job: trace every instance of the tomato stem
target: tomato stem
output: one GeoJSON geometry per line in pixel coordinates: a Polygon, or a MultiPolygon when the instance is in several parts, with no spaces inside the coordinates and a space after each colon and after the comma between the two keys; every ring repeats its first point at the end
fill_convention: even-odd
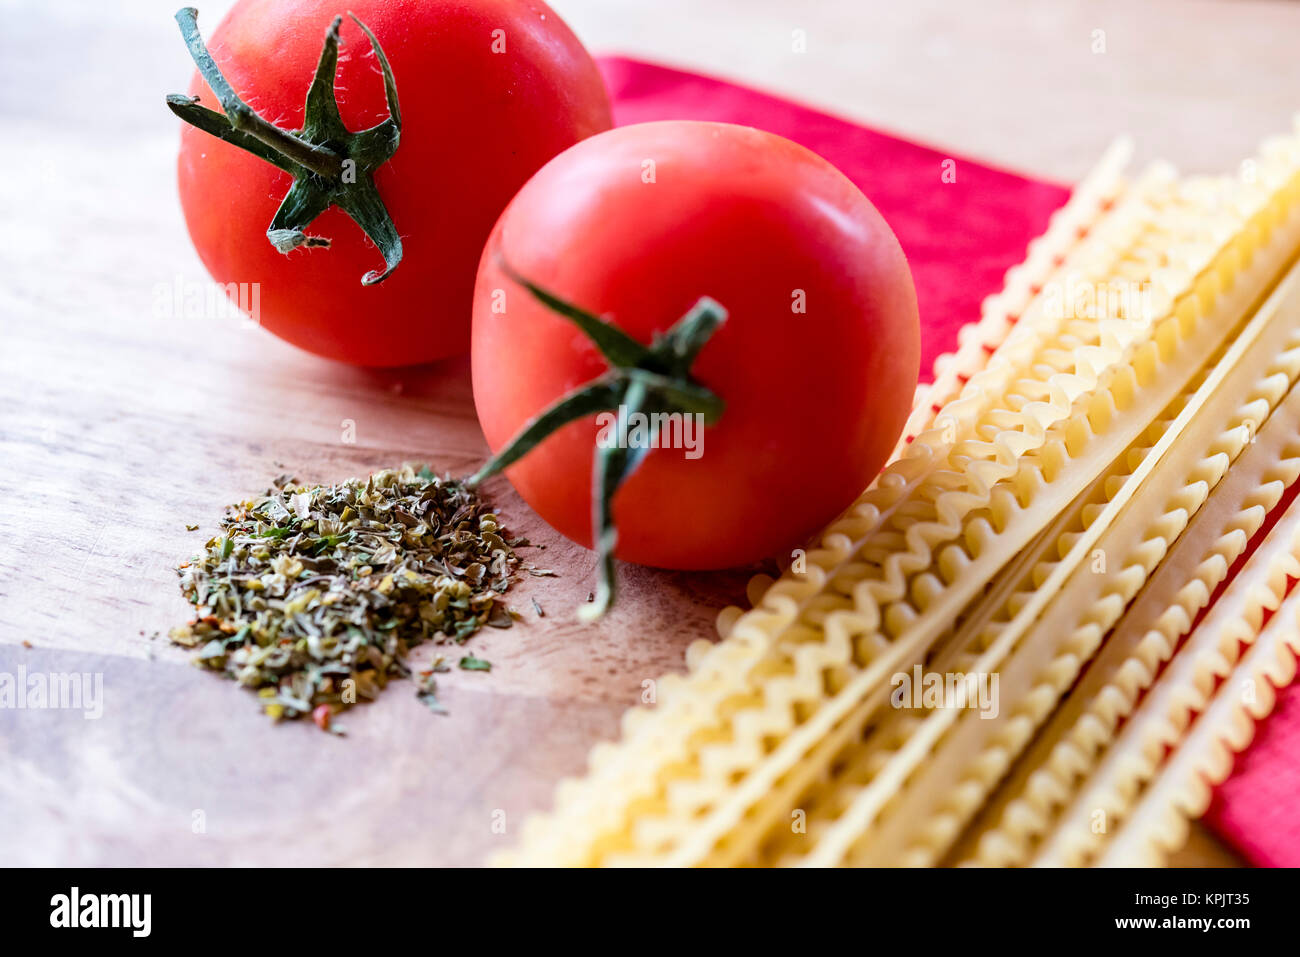
{"type": "Polygon", "coordinates": [[[197,97],[169,95],[166,104],[179,118],[286,171],[295,179],[267,231],[268,240],[285,255],[296,248],[329,246],[329,239],[306,235],[305,228],[331,205],[341,207],[378,247],[385,261],[384,270],[367,272],[361,281],[367,285],[383,281],[402,260],[402,242],[373,181],[373,172],[391,158],[400,143],[401,118],[395,81],[386,55],[372,32],[356,16],[349,14],[367,37],[381,67],[389,116],[375,127],[353,133],[341,121],[335,91],[341,16],[335,17],[328,29],[306,101],[304,125],[300,131],[283,130],[260,116],[239,97],[214,61],[198,30],[196,9],[187,7],[174,15],[197,68],[219,101],[223,113],[200,106],[197,97]]]}
{"type": "Polygon", "coordinates": [[[585,620],[600,618],[614,603],[616,591],[615,552],[618,538],[613,516],[613,497],[655,446],[662,414],[699,415],[706,426],[715,424],[725,409],[724,401],[691,377],[691,367],[703,346],[726,320],[728,311],[710,297],[701,297],[684,316],[650,346],[642,344],[611,323],[559,297],[516,272],[497,251],[497,263],[502,272],[553,311],[576,324],[610,364],[610,371],[563,397],[529,421],[509,443],[464,482],[472,487],[517,462],[564,425],[605,411],[617,414],[615,437],[629,436],[628,421],[640,415],[650,424],[643,443],[597,442],[593,474],[593,544],[598,556],[598,587],[592,603],[581,606],[578,614],[585,620]]]}

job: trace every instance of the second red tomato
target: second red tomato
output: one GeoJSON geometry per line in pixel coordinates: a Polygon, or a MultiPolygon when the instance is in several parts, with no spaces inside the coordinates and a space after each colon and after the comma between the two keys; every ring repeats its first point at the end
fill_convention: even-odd
{"type": "MultiPolygon", "coordinates": [[[[545,165],[502,214],[483,254],[475,293],[472,353],[475,403],[489,446],[497,452],[536,414],[608,370],[607,362],[573,324],[553,312],[502,273],[498,256],[520,275],[613,323],[647,345],[704,296],[717,300],[730,316],[699,353],[691,376],[726,403],[718,423],[705,429],[697,455],[684,448],[655,448],[613,498],[620,559],[687,570],[743,565],[800,544],[851,503],[885,462],[910,409],[919,370],[919,332],[914,289],[904,255],[891,229],[861,191],[829,163],[803,147],[772,134],[733,125],[679,121],[621,127],[581,142],[545,165]]],[[[563,427],[506,472],[521,496],[556,529],[583,545],[591,545],[593,454],[600,424],[593,415],[563,427]]]]}

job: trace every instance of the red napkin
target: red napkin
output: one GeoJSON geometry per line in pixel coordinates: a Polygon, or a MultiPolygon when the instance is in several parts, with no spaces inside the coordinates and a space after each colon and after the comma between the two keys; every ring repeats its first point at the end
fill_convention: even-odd
{"type": "MultiPolygon", "coordinates": [[[[1068,188],[995,169],[952,153],[923,146],[776,97],[716,79],[623,58],[609,57],[600,60],[619,125],[672,118],[722,121],[758,127],[797,141],[831,161],[862,189],[889,222],[908,257],[916,286],[923,337],[922,378],[928,381],[935,356],[955,349],[959,326],[978,318],[981,299],[1001,289],[1004,271],[1023,260],[1028,242],[1045,230],[1050,214],[1068,198],[1068,188]],[[954,182],[944,182],[945,161],[953,161],[954,182]]],[[[1254,744],[1238,760],[1233,776],[1218,789],[1205,821],[1252,863],[1267,866],[1300,866],[1300,821],[1295,795],[1300,792],[1300,687],[1299,683],[1280,693],[1277,711],[1258,728],[1254,744]]]]}

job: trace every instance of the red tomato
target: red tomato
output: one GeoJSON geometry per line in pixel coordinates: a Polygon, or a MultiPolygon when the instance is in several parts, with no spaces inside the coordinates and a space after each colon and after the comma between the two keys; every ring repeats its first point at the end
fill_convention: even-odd
{"type": "MultiPolygon", "coordinates": [[[[693,368],[693,378],[727,403],[718,423],[706,429],[697,459],[678,448],[655,448],[613,498],[619,558],[648,565],[686,569],[713,569],[749,563],[804,541],[851,503],[885,462],[909,412],[919,370],[919,330],[914,289],[905,257],[892,231],[868,199],[834,166],[794,142],[755,129],[715,123],[669,121],[619,128],[579,143],[547,164],[506,208],[485,248],[475,293],[472,356],[474,394],[481,426],[494,453],[540,411],[609,368],[583,333],[502,275],[498,253],[514,271],[571,303],[602,316],[645,345],[672,325],[703,295],[726,307],[730,317],[705,345],[693,368]]],[[[593,450],[599,427],[595,415],[566,425],[506,472],[520,495],[551,525],[580,544],[591,545],[593,450]]]]}
{"type": "MultiPolygon", "coordinates": [[[[594,63],[566,25],[540,0],[274,0],[241,0],[207,39],[214,58],[236,93],[267,120],[292,131],[304,122],[304,102],[331,19],[349,9],[373,31],[392,65],[403,119],[400,146],[375,176],[376,186],[404,243],[404,260],[380,285],[362,286],[361,275],[384,266],[380,252],[339,208],[327,209],[307,231],[331,239],[332,247],[276,252],[265,232],[292,181],[290,174],[190,126],[183,126],[179,165],[180,196],[191,236],[206,267],[218,282],[259,282],[261,323],[278,336],[319,355],[363,365],[386,366],[425,362],[466,351],[469,344],[470,308],[476,263],[492,224],[518,188],[549,159],[575,142],[611,126],[607,95],[594,63]]],[[[336,88],[342,120],[352,132],[372,126],[387,117],[383,81],[368,40],[355,23],[344,18],[336,88]]],[[[197,72],[189,90],[211,109],[221,108],[197,72]]]]}

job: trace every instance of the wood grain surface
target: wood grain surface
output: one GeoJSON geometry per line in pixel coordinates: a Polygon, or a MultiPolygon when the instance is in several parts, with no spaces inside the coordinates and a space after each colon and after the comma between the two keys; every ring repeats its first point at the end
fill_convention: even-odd
{"type": "MultiPolygon", "coordinates": [[[[494,663],[492,674],[452,673],[441,683],[449,716],[432,716],[403,684],[341,717],[349,737],[324,736],[309,724],[271,726],[246,692],[188,665],[188,655],[158,635],[187,617],[172,568],[201,547],[226,504],[259,492],[283,470],[307,481],[334,481],[412,460],[461,474],[484,458],[464,360],[385,373],[352,369],[307,356],[241,319],[159,314],[171,288],[207,281],[186,235],[173,188],[177,127],[161,96],[183,88],[190,68],[166,2],[4,1],[0,49],[0,115],[6,142],[0,164],[0,672],[102,674],[103,716],[53,710],[0,710],[0,862],[22,864],[474,864],[509,841],[527,811],[548,806],[555,782],[582,769],[591,744],[615,736],[620,714],[640,699],[644,682],[681,667],[685,646],[712,633],[717,610],[742,600],[749,570],[698,576],[624,567],[622,603],[599,627],[579,626],[571,613],[592,588],[593,557],[544,527],[499,478],[488,486],[509,528],[546,548],[532,557],[562,577],[521,581],[509,598],[526,619],[512,630],[481,634],[470,647],[494,663]]],[[[922,140],[1058,179],[1077,178],[1118,131],[1138,133],[1141,149],[1192,168],[1223,169],[1288,120],[1300,82],[1300,62],[1284,39],[1300,35],[1300,8],[1260,3],[967,4],[687,0],[560,0],[555,5],[594,51],[631,53],[755,83],[922,140]],[[789,54],[790,30],[806,29],[813,57],[789,54]],[[1091,29],[1107,29],[1107,54],[1088,53],[1091,29]]],[[[1201,835],[1185,863],[1223,862],[1224,853],[1201,835]]],[[[209,29],[229,4],[200,8],[209,29]]]]}

